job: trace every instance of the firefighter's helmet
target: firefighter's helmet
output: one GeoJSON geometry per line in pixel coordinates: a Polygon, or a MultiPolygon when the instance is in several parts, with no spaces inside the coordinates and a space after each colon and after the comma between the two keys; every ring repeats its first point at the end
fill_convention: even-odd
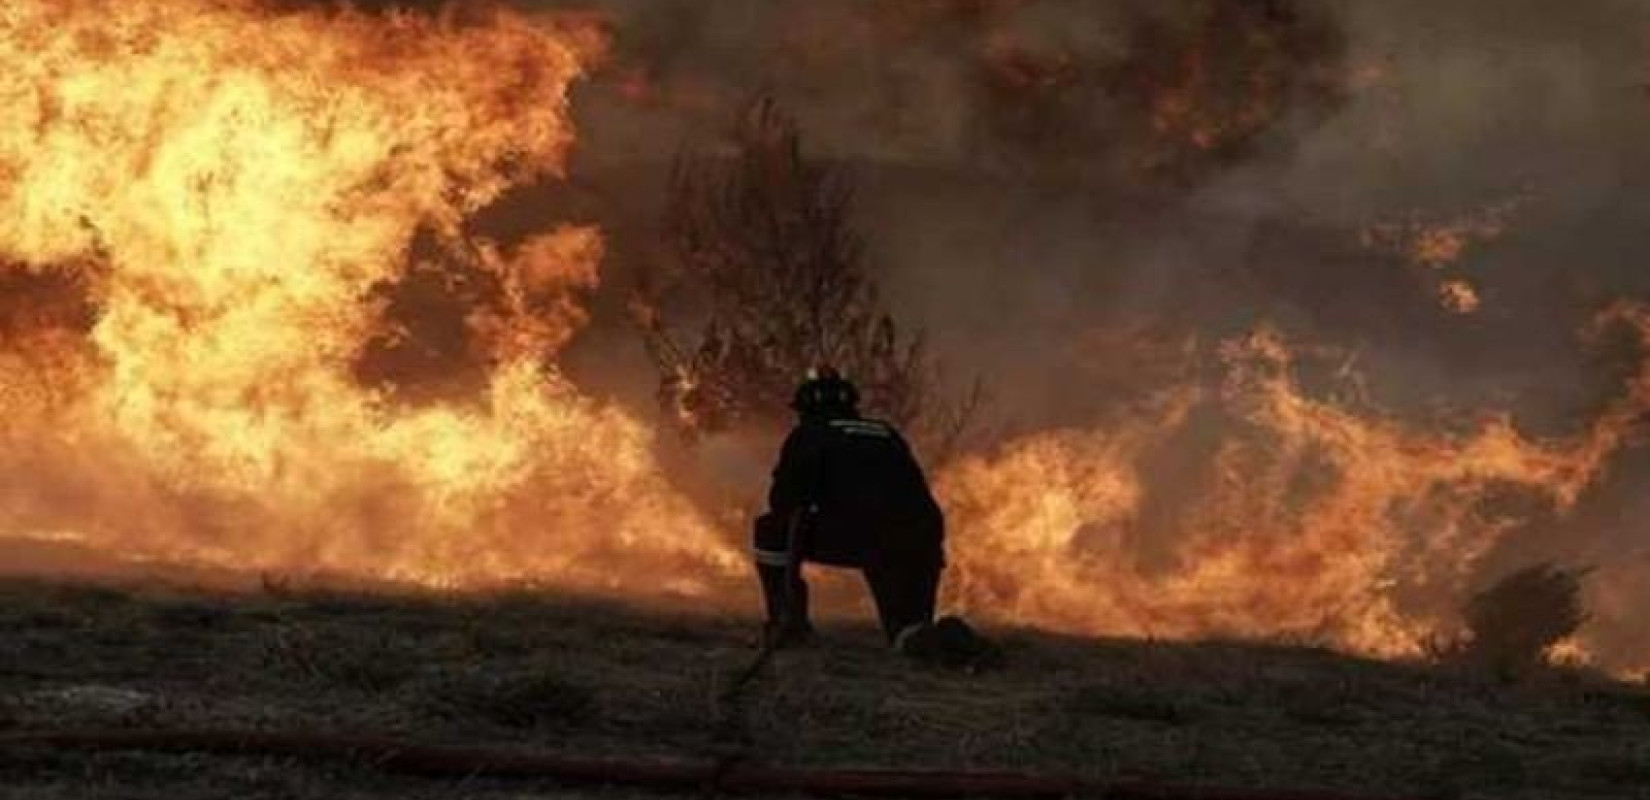
{"type": "Polygon", "coordinates": [[[816,370],[811,370],[807,378],[797,389],[792,404],[793,409],[804,416],[821,416],[858,413],[859,393],[855,386],[830,367],[823,367],[816,370]]]}

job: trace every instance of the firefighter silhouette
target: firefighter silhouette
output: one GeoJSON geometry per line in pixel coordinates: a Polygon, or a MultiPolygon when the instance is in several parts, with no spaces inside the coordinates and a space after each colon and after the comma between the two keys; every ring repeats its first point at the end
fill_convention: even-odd
{"type": "Polygon", "coordinates": [[[827,367],[815,372],[797,389],[792,406],[799,419],[783,446],[770,489],[768,511],[755,521],[754,554],[767,612],[765,635],[770,646],[782,646],[811,638],[807,586],[801,568],[804,562],[861,569],[871,592],[884,634],[894,648],[916,656],[939,640],[964,651],[973,635],[959,619],[934,620],[936,598],[944,562],[944,516],[908,443],[890,423],[861,417],[857,387],[827,367]]]}

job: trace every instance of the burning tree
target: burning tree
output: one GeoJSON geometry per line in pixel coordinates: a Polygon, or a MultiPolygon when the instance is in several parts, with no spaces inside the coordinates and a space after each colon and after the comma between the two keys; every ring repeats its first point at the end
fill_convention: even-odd
{"type": "Polygon", "coordinates": [[[903,332],[882,303],[875,282],[867,273],[864,241],[852,220],[854,184],[846,168],[803,156],[798,125],[766,97],[748,106],[733,132],[734,151],[727,155],[683,154],[675,163],[665,213],[665,241],[673,259],[670,267],[649,277],[634,306],[650,354],[661,375],[659,401],[687,438],[745,423],[784,420],[793,388],[808,369],[831,365],[859,384],[868,408],[910,430],[930,453],[948,451],[973,418],[981,397],[978,382],[960,399],[941,396],[939,369],[920,332],[903,332]],[[660,309],[668,303],[692,320],[693,335],[684,340],[660,309]]]}

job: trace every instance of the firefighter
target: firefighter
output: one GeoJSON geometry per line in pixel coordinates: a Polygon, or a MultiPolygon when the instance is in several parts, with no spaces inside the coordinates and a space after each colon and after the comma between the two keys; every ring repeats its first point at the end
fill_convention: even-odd
{"type": "Polygon", "coordinates": [[[920,658],[936,648],[958,654],[972,647],[973,633],[955,617],[934,622],[936,597],[943,565],[944,517],[908,444],[891,424],[860,416],[858,390],[828,367],[815,373],[796,390],[793,406],[799,421],[785,441],[769,493],[769,510],[755,521],[754,554],[766,607],[765,640],[774,647],[810,640],[807,586],[802,574],[803,561],[862,570],[876,606],[884,634],[895,649],[920,658]]]}

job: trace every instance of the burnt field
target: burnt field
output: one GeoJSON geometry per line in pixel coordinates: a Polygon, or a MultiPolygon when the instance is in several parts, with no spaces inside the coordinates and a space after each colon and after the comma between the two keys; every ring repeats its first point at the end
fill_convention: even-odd
{"type": "MultiPolygon", "coordinates": [[[[1010,659],[1004,671],[970,675],[915,668],[888,654],[869,624],[827,621],[818,647],[781,653],[746,689],[738,712],[744,731],[730,738],[723,690],[751,660],[753,619],[715,617],[685,609],[644,611],[593,601],[526,593],[442,597],[275,591],[235,594],[156,588],[131,589],[7,579],[0,589],[0,734],[55,730],[224,730],[370,736],[421,744],[508,747],[591,757],[709,758],[742,749],[749,763],[825,768],[988,769],[1252,790],[1321,790],[1354,796],[1464,798],[1650,798],[1650,695],[1643,687],[1560,669],[1512,683],[1438,667],[1361,660],[1307,645],[1071,639],[1022,630],[999,630],[1010,659]]],[[[342,759],[136,751],[95,752],[10,744],[0,750],[0,795],[9,798],[204,798],[668,796],[525,780],[413,777],[342,759]]]]}

